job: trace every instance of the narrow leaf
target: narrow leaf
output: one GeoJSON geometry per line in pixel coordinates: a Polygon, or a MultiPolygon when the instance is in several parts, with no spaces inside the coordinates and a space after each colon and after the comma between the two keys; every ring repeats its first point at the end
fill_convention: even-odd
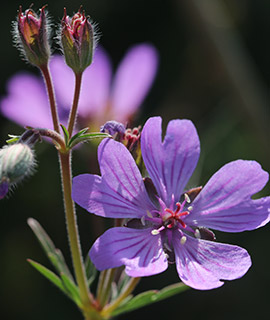
{"type": "Polygon", "coordinates": [[[64,136],[64,138],[66,146],[68,145],[69,141],[69,133],[65,127],[65,125],[64,127],[61,123],[60,125],[61,126],[64,136]]]}
{"type": "Polygon", "coordinates": [[[122,303],[117,309],[113,311],[111,315],[114,316],[137,309],[162,300],[184,291],[189,288],[189,287],[185,285],[182,283],[178,283],[166,287],[159,291],[157,290],[150,290],[139,294],[126,302],[127,303],[122,303]]]}
{"type": "Polygon", "coordinates": [[[43,249],[54,267],[59,274],[63,273],[67,275],[72,281],[74,279],[73,278],[66,264],[63,256],[61,251],[55,247],[55,246],[50,238],[45,231],[41,226],[35,219],[31,218],[30,217],[27,221],[32,230],[38,239],[43,249]]]}
{"type": "Polygon", "coordinates": [[[87,256],[85,260],[85,268],[87,280],[87,281],[89,288],[95,279],[97,275],[97,271],[94,265],[90,259],[88,255],[87,256]]]}
{"type": "Polygon", "coordinates": [[[26,260],[37,270],[44,276],[60,289],[62,291],[66,294],[67,294],[66,290],[60,278],[54,273],[42,265],[30,259],[26,260]]]}
{"type": "Polygon", "coordinates": [[[69,295],[76,304],[80,307],[82,307],[81,301],[80,298],[79,290],[75,283],[68,277],[63,273],[61,275],[62,282],[66,290],[69,294],[69,295]]]}
{"type": "Polygon", "coordinates": [[[84,142],[86,142],[90,140],[111,137],[109,134],[105,133],[101,133],[97,132],[99,133],[94,133],[84,134],[80,136],[75,139],[71,139],[69,144],[69,148],[72,148],[79,143],[84,142]]]}
{"type": "Polygon", "coordinates": [[[90,128],[85,128],[81,130],[70,138],[68,145],[70,146],[74,140],[75,140],[81,136],[81,135],[85,134],[88,130],[90,128]]]}

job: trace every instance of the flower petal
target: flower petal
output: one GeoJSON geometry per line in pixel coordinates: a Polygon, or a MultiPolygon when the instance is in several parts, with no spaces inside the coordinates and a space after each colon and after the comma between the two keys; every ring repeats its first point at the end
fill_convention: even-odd
{"type": "Polygon", "coordinates": [[[114,79],[112,91],[112,101],[113,115],[115,120],[125,123],[131,115],[133,115],[141,104],[149,90],[153,82],[157,70],[158,60],[158,55],[156,49],[152,46],[148,44],[141,44],[132,47],[127,53],[118,68],[114,79]]]}
{"type": "Polygon", "coordinates": [[[147,195],[141,175],[132,157],[124,145],[111,139],[104,139],[99,146],[98,153],[102,178],[95,175],[79,175],[73,179],[73,198],[80,206],[97,215],[115,218],[140,218],[147,215],[147,210],[152,211],[154,208],[147,195]]]}
{"type": "Polygon", "coordinates": [[[73,99],[75,82],[75,78],[74,73],[71,68],[66,65],[65,61],[63,56],[59,55],[54,55],[50,61],[50,69],[51,73],[57,100],[58,106],[68,111],[71,107],[73,99]]]}
{"type": "Polygon", "coordinates": [[[199,240],[188,236],[185,243],[181,244],[180,238],[181,236],[179,232],[174,232],[174,246],[177,270],[180,278],[185,284],[193,288],[201,290],[206,290],[216,288],[223,285],[223,280],[233,280],[242,277],[247,272],[251,265],[251,260],[247,251],[241,247],[204,240],[199,240]]]}
{"type": "Polygon", "coordinates": [[[2,114],[11,120],[23,126],[41,127],[52,128],[52,123],[48,101],[46,95],[45,87],[41,79],[33,75],[25,73],[19,73],[14,76],[8,81],[7,88],[8,95],[0,100],[0,110],[2,114]]]}
{"type": "Polygon", "coordinates": [[[140,230],[122,227],[118,227],[107,230],[100,238],[98,238],[90,250],[90,257],[98,270],[101,270],[118,267],[122,265],[126,266],[125,272],[130,276],[135,277],[147,276],[160,273],[167,269],[167,259],[162,247],[162,243],[160,235],[153,236],[151,233],[151,229],[140,229],[140,230]]]}
{"type": "Polygon", "coordinates": [[[228,232],[238,232],[246,230],[251,230],[262,226],[268,222],[270,218],[270,197],[255,200],[251,200],[250,197],[262,189],[268,180],[268,173],[264,171],[256,161],[250,161],[238,160],[227,164],[220,169],[208,182],[194,201],[192,213],[185,218],[185,223],[206,227],[228,232]]]}
{"type": "MultiPolygon", "coordinates": [[[[109,103],[109,94],[111,83],[112,68],[111,63],[109,57],[103,48],[99,47],[95,51],[94,60],[90,67],[86,69],[83,75],[81,92],[79,104],[79,115],[83,117],[94,117],[101,116],[103,121],[105,122],[103,118],[109,103]]],[[[98,123],[98,125],[103,124],[103,123],[98,123]]],[[[105,119],[108,120],[113,120],[111,119],[105,119]]]]}
{"type": "Polygon", "coordinates": [[[162,134],[161,129],[161,117],[155,117],[149,119],[144,126],[141,136],[141,146],[143,159],[148,172],[160,196],[168,207],[171,203],[172,197],[174,194],[175,200],[179,200],[185,186],[192,174],[197,164],[200,152],[200,148],[199,139],[195,128],[192,122],[188,120],[174,120],[170,121],[167,128],[166,135],[162,143],[161,138],[162,134]]]}

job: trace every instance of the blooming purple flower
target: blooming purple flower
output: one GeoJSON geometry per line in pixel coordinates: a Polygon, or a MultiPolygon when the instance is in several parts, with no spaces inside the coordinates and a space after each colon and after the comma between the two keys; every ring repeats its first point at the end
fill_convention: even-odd
{"type": "Polygon", "coordinates": [[[97,269],[101,270],[125,265],[127,274],[132,277],[153,275],[164,271],[174,258],[179,276],[184,283],[196,289],[211,289],[223,285],[223,280],[232,280],[243,276],[251,265],[251,259],[246,250],[238,246],[219,243],[214,241],[214,235],[208,228],[229,232],[238,232],[255,229],[266,224],[270,218],[270,197],[253,200],[251,196],[261,190],[268,180],[268,175],[257,162],[240,160],[231,162],[222,167],[208,182],[195,197],[184,193],[184,189],[196,166],[200,151],[199,139],[194,125],[188,120],[173,120],[169,122],[164,140],[162,142],[161,117],[154,117],[147,121],[141,133],[141,147],[143,160],[150,177],[144,180],[128,150],[120,143],[110,139],[102,140],[98,150],[98,154],[101,176],[86,174],[75,177],[73,183],[73,198],[80,206],[97,215],[105,217],[130,219],[124,227],[111,228],[96,240],[90,251],[90,256],[97,269]],[[154,187],[149,188],[149,183],[152,179],[154,187]]]}
{"type": "MultiPolygon", "coordinates": [[[[152,46],[148,44],[141,44],[131,47],[118,67],[112,81],[112,67],[108,56],[104,50],[99,46],[96,50],[93,64],[88,68],[84,72],[78,111],[78,119],[85,126],[97,129],[108,120],[115,120],[125,123],[135,114],[149,90],[152,84],[157,70],[158,58],[156,49],[152,46]]],[[[8,95],[0,100],[0,112],[5,116],[15,122],[23,126],[52,128],[50,110],[45,88],[42,79],[34,75],[23,73],[19,73],[10,79],[7,86],[8,95]]],[[[73,100],[74,82],[74,76],[73,72],[65,63],[63,57],[57,55],[51,58],[50,67],[54,84],[60,120],[66,126],[69,109],[73,100]]]]}

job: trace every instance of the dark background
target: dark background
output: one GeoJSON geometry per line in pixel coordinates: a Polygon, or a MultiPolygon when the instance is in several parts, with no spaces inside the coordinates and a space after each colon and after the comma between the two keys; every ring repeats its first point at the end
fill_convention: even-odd
{"type": "MultiPolygon", "coordinates": [[[[247,0],[166,0],[95,0],[79,2],[75,1],[35,1],[34,10],[48,3],[48,11],[56,24],[61,20],[64,5],[70,16],[82,3],[87,13],[98,23],[102,36],[100,42],[109,53],[115,66],[120,61],[128,47],[132,44],[147,41],[155,45],[160,55],[160,64],[156,81],[144,104],[138,124],[143,123],[151,115],[161,115],[165,125],[171,118],[189,118],[196,124],[201,140],[202,155],[196,177],[200,184],[204,184],[214,172],[227,162],[236,159],[253,159],[259,161],[265,170],[270,171],[269,124],[270,112],[269,108],[270,58],[269,34],[270,26],[270,2],[266,0],[257,1],[247,0]]],[[[2,200],[0,204],[1,223],[0,228],[0,315],[1,319],[41,320],[54,319],[82,319],[76,307],[25,261],[31,258],[49,267],[50,265],[26,222],[28,217],[33,217],[41,223],[62,251],[70,265],[61,194],[57,155],[52,146],[43,144],[37,147],[38,170],[35,175],[19,186],[9,199],[2,200]]],[[[269,249],[270,235],[269,225],[255,231],[238,234],[217,234],[219,241],[244,246],[252,256],[253,266],[243,278],[226,284],[218,289],[204,292],[191,290],[164,301],[119,317],[119,319],[171,318],[178,319],[243,319],[268,319],[270,277],[269,273],[270,253],[269,249]]],[[[12,45],[11,24],[21,3],[26,10],[30,2],[8,1],[1,5],[1,64],[0,93],[4,96],[6,80],[19,70],[37,71],[20,60],[18,52],[12,45]]],[[[78,207],[78,220],[84,255],[88,250],[98,231],[96,225],[101,223],[78,207]]],[[[179,281],[173,265],[169,270],[160,275],[143,279],[137,288],[137,292],[148,289],[155,289],[179,281]]],[[[86,145],[74,155],[74,174],[89,171],[87,159],[90,146],[86,145]]],[[[8,133],[21,134],[21,128],[0,116],[0,145],[4,144],[8,133]]],[[[259,195],[263,196],[269,194],[269,185],[259,195]]]]}

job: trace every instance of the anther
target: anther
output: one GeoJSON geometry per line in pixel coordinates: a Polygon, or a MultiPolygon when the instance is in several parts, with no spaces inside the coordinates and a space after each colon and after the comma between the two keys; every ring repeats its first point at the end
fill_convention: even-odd
{"type": "Polygon", "coordinates": [[[198,239],[202,238],[201,237],[201,235],[199,229],[196,229],[194,233],[195,237],[198,239]]]}
{"type": "Polygon", "coordinates": [[[186,242],[187,238],[186,236],[182,236],[180,242],[183,246],[186,242]]]}
{"type": "Polygon", "coordinates": [[[190,205],[187,209],[188,211],[192,211],[193,209],[192,205],[191,207],[190,205]]]}
{"type": "Polygon", "coordinates": [[[187,203],[190,203],[191,201],[187,193],[185,193],[184,196],[187,203]]]}
{"type": "Polygon", "coordinates": [[[152,235],[158,235],[161,231],[165,229],[165,228],[166,227],[162,226],[158,229],[153,229],[151,232],[152,235]]]}
{"type": "Polygon", "coordinates": [[[149,218],[153,218],[153,216],[149,210],[147,210],[147,215],[149,218]]]}
{"type": "Polygon", "coordinates": [[[141,222],[144,227],[145,225],[145,216],[142,216],[141,218],[141,222]]]}

